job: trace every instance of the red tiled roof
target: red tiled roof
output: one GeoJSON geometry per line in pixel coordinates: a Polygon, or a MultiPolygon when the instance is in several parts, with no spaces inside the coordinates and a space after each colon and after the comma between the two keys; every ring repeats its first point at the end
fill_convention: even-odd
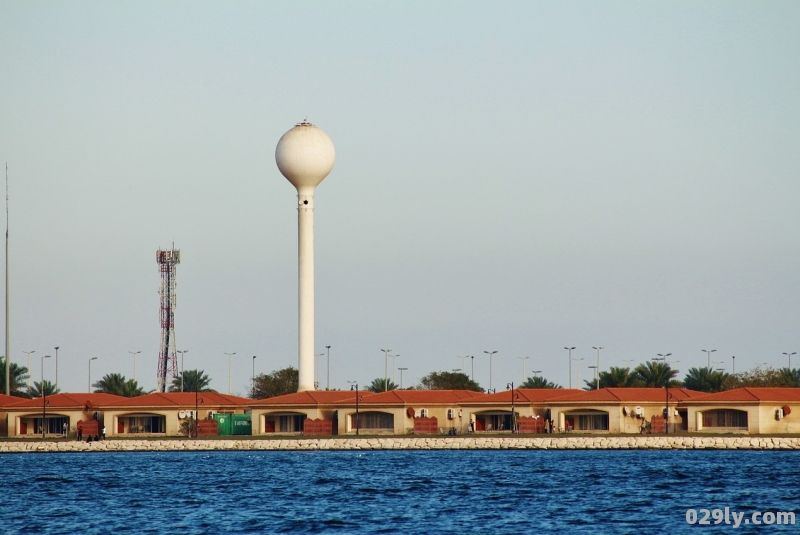
{"type": "Polygon", "coordinates": [[[366,404],[408,404],[431,403],[452,404],[486,397],[483,393],[466,390],[393,390],[386,392],[374,393],[365,392],[364,398],[360,402],[366,404]]]}
{"type": "MultiPolygon", "coordinates": [[[[565,401],[574,402],[603,402],[616,403],[625,402],[629,403],[644,402],[664,402],[666,393],[664,388],[643,388],[635,387],[633,388],[605,388],[598,390],[582,391],[558,398],[559,402],[565,401]]],[[[693,399],[704,394],[702,392],[681,388],[669,388],[670,401],[683,401],[687,399],[693,399]]]]}
{"type": "MultiPolygon", "coordinates": [[[[104,393],[61,393],[47,396],[46,401],[48,408],[57,408],[66,409],[70,408],[79,409],[91,409],[109,405],[119,400],[123,400],[128,399],[120,396],[104,393]]],[[[20,401],[7,407],[12,409],[42,408],[43,399],[41,397],[29,399],[13,398],[20,401]]]]}
{"type": "Polygon", "coordinates": [[[113,402],[106,405],[110,408],[121,407],[160,407],[165,408],[194,407],[198,399],[203,405],[223,406],[250,406],[252,399],[213,392],[201,392],[197,393],[193,392],[155,392],[140,396],[128,398],[120,398],[113,402]]]}
{"type": "Polygon", "coordinates": [[[311,405],[330,404],[339,401],[344,401],[351,400],[355,403],[355,393],[347,390],[341,391],[304,391],[266,398],[250,402],[250,406],[281,405],[311,405]]]}
{"type": "MultiPolygon", "coordinates": [[[[562,398],[568,396],[584,392],[577,389],[532,389],[520,388],[514,389],[515,399],[515,403],[542,403],[562,398]]],[[[511,399],[511,390],[504,391],[486,395],[482,398],[474,401],[482,403],[510,403],[511,399]]]]}
{"type": "Polygon", "coordinates": [[[703,395],[691,400],[706,403],[711,402],[715,403],[726,402],[796,402],[800,401],[800,388],[772,387],[744,387],[736,389],[703,395]]]}
{"type": "Polygon", "coordinates": [[[4,394],[0,394],[0,408],[2,408],[10,406],[25,400],[28,398],[24,398],[13,396],[9,396],[4,394]]]}

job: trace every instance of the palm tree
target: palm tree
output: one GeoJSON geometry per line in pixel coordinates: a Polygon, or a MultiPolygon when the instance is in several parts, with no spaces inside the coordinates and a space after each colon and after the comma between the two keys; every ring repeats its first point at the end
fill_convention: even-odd
{"type": "Polygon", "coordinates": [[[689,389],[712,393],[722,391],[726,389],[726,385],[731,381],[731,375],[721,371],[715,371],[706,367],[700,368],[690,368],[685,377],[683,382],[683,386],[689,389]]]}
{"type": "Polygon", "coordinates": [[[548,380],[541,376],[531,376],[526,379],[518,388],[545,389],[560,389],[564,387],[548,380]]]}
{"type": "MultiPolygon", "coordinates": [[[[27,388],[26,383],[29,377],[27,367],[20,366],[13,362],[10,362],[10,393],[12,396],[23,397],[27,397],[27,388]]],[[[5,358],[0,355],[0,377],[2,388],[5,388],[6,373],[6,367],[5,358]]]]}
{"type": "Polygon", "coordinates": [[[664,387],[668,380],[670,387],[677,387],[681,386],[681,382],[673,380],[678,375],[678,371],[673,369],[665,362],[648,361],[647,363],[641,364],[635,368],[634,372],[643,387],[664,387]]]}
{"type": "Polygon", "coordinates": [[[45,379],[42,383],[34,381],[33,386],[29,387],[27,393],[28,397],[35,398],[42,397],[44,393],[45,395],[49,396],[60,393],[60,389],[56,387],[53,383],[45,379]]]}
{"type": "Polygon", "coordinates": [[[118,373],[112,373],[104,376],[103,378],[92,385],[95,389],[94,392],[98,393],[102,392],[127,397],[134,397],[145,394],[144,391],[135,380],[128,380],[122,375],[118,373]]]}
{"type": "MultiPolygon", "coordinates": [[[[641,381],[637,373],[631,373],[630,367],[610,367],[608,371],[601,371],[599,374],[599,388],[627,388],[641,386],[641,381]]],[[[589,390],[593,390],[596,385],[596,381],[586,381],[589,390]]]]}
{"type": "MultiPolygon", "coordinates": [[[[209,387],[211,379],[201,370],[185,370],[183,373],[183,392],[214,392],[214,390],[209,387]]],[[[174,377],[169,388],[170,392],[181,392],[181,373],[174,377]]]]}
{"type": "Polygon", "coordinates": [[[778,381],[782,386],[789,387],[800,387],[800,369],[781,368],[779,371],[778,381]]]}
{"type": "Polygon", "coordinates": [[[375,392],[383,392],[389,390],[394,390],[398,388],[398,385],[391,381],[391,379],[377,378],[372,381],[372,382],[367,388],[368,391],[375,392]]]}

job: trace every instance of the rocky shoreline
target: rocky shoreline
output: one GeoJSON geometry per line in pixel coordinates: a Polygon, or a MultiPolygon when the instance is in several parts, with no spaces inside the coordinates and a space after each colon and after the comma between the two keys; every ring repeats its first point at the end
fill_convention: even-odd
{"type": "Polygon", "coordinates": [[[800,437],[734,436],[629,436],[567,436],[545,437],[483,436],[470,436],[458,437],[421,436],[401,437],[362,437],[259,439],[170,439],[141,440],[137,439],[109,440],[90,443],[64,440],[42,441],[21,440],[0,442],[0,453],[63,452],[203,451],[221,450],[236,451],[304,451],[327,450],[437,450],[460,449],[492,450],[515,449],[701,449],[796,450],[800,450],[800,437]]]}

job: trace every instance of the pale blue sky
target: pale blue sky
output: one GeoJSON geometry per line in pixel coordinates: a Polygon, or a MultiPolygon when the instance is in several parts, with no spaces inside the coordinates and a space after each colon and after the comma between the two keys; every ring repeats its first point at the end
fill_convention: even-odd
{"type": "MultiPolygon", "coordinates": [[[[337,164],[316,193],[317,348],[332,344],[332,387],[384,376],[383,347],[395,350],[407,386],[432,371],[461,368],[457,355],[475,355],[475,379],[488,387],[488,350],[494,350],[494,387],[521,380],[521,362],[564,386],[568,383],[566,345],[575,346],[586,379],[598,345],[603,345],[601,368],[672,352],[680,370],[705,365],[706,348],[729,370],[733,354],[739,371],[762,362],[785,367],[784,351],[800,351],[800,292],[797,285],[800,217],[800,5],[796,2],[303,2],[3,2],[0,6],[0,158],[9,165],[11,208],[11,344],[13,360],[26,364],[23,350],[35,350],[34,378],[42,374],[38,358],[59,344],[59,383],[64,391],[86,390],[88,359],[93,356],[93,379],[112,372],[134,375],[130,351],[140,350],[136,379],[154,389],[159,338],[156,249],[173,243],[182,250],[176,316],[178,349],[188,349],[185,367],[205,369],[220,392],[228,387],[228,352],[234,352],[233,391],[246,394],[254,355],[257,374],[296,364],[296,193],[274,166],[274,148],[281,134],[306,117],[329,134],[337,148],[337,164]]],[[[45,366],[46,379],[55,377],[52,361],[45,366]]]]}

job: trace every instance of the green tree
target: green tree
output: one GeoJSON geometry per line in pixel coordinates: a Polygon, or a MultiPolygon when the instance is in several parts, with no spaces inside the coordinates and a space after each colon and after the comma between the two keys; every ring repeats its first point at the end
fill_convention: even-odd
{"type": "Polygon", "coordinates": [[[526,379],[518,388],[545,389],[560,389],[564,387],[548,380],[541,376],[531,376],[526,379]]]}
{"type": "Polygon", "coordinates": [[[181,374],[183,377],[183,392],[215,392],[210,387],[210,378],[205,374],[203,370],[185,370],[183,374],[179,373],[172,381],[169,387],[169,392],[181,392],[181,374]]]}
{"type": "Polygon", "coordinates": [[[127,397],[135,397],[146,393],[135,380],[128,380],[122,375],[118,373],[106,374],[102,379],[93,384],[94,392],[99,393],[107,393],[127,397]]]}
{"type": "Polygon", "coordinates": [[[631,372],[630,368],[626,367],[610,367],[608,371],[602,371],[599,375],[600,388],[627,388],[641,386],[641,381],[637,374],[631,372]]]}
{"type": "Polygon", "coordinates": [[[53,383],[45,379],[42,383],[34,381],[33,386],[29,387],[27,392],[28,396],[26,397],[37,398],[42,397],[44,393],[48,396],[60,393],[60,389],[56,387],[53,383]]]}
{"type": "Polygon", "coordinates": [[[689,389],[712,393],[726,390],[731,381],[732,377],[728,374],[722,371],[716,371],[706,367],[700,368],[690,368],[685,377],[684,376],[683,386],[689,389]]]}
{"type": "Polygon", "coordinates": [[[394,383],[391,379],[377,378],[371,382],[371,384],[365,389],[372,392],[382,392],[390,390],[394,390],[398,388],[398,385],[394,383]]]}
{"type": "MultiPolygon", "coordinates": [[[[10,362],[10,395],[20,397],[27,397],[27,388],[26,383],[29,377],[27,367],[20,366],[13,362],[10,362]]],[[[0,357],[0,388],[0,392],[5,393],[6,375],[6,363],[4,357],[0,357]]]]}
{"type": "Polygon", "coordinates": [[[800,369],[781,368],[779,371],[779,380],[781,384],[780,386],[798,388],[796,387],[800,387],[800,369]]]}
{"type": "Polygon", "coordinates": [[[296,368],[289,366],[289,367],[274,371],[269,374],[261,374],[255,377],[252,395],[254,399],[259,399],[294,393],[298,391],[299,383],[299,374],[296,368]]]}
{"type": "Polygon", "coordinates": [[[787,373],[781,370],[786,370],[785,368],[780,370],[769,367],[764,368],[757,366],[756,368],[734,375],[728,386],[729,388],[752,387],[782,387],[791,385],[791,372],[787,373]]]}
{"type": "Polygon", "coordinates": [[[467,390],[479,392],[485,391],[479,384],[469,378],[467,374],[459,372],[451,372],[443,371],[441,372],[432,372],[420,379],[419,389],[428,390],[467,390]]]}
{"type": "Polygon", "coordinates": [[[636,367],[634,372],[643,387],[664,387],[668,380],[670,387],[678,387],[682,385],[679,381],[674,380],[679,371],[672,369],[666,362],[648,361],[636,367]]]}

